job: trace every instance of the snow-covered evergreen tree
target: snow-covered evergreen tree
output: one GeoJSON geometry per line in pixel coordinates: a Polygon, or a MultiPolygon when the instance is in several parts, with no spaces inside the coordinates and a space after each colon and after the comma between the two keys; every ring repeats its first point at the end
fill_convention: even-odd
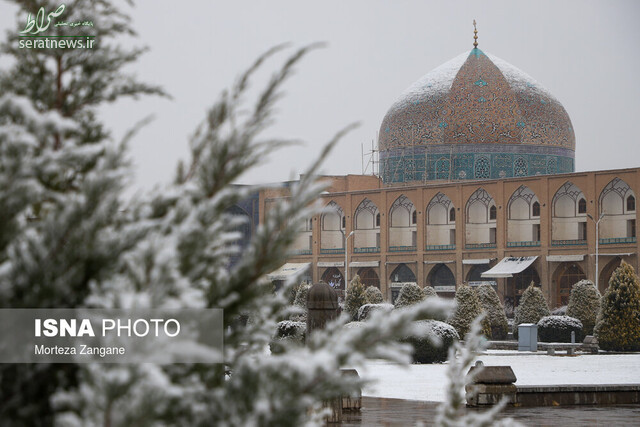
{"type": "Polygon", "coordinates": [[[640,351],[640,281],[632,266],[623,261],[619,267],[615,270],[610,280],[609,285],[602,298],[601,307],[596,327],[594,331],[601,349],[609,351],[640,351]]]}
{"type": "Polygon", "coordinates": [[[421,288],[417,284],[413,283],[407,283],[402,287],[398,296],[394,304],[396,308],[407,307],[418,303],[424,300],[424,295],[421,288]]]}
{"type": "MultiPolygon", "coordinates": [[[[470,286],[462,285],[457,288],[455,296],[456,307],[454,312],[450,317],[447,322],[455,328],[460,337],[464,337],[469,331],[472,323],[475,319],[483,314],[483,308],[475,291],[470,286]]],[[[491,337],[491,332],[490,323],[485,315],[482,324],[482,334],[486,337],[491,337]]]]}
{"type": "Polygon", "coordinates": [[[381,304],[385,301],[381,292],[381,290],[374,286],[370,286],[366,288],[365,293],[365,297],[368,304],[381,304]]]}
{"type": "Polygon", "coordinates": [[[491,338],[495,340],[503,340],[506,338],[508,331],[508,323],[504,309],[495,289],[490,285],[485,283],[475,288],[477,294],[481,304],[486,314],[486,318],[490,325],[491,331],[491,338]]]}
{"type": "Polygon", "coordinates": [[[518,306],[515,311],[514,324],[514,329],[513,333],[517,338],[518,330],[518,325],[525,323],[530,323],[537,324],[540,319],[550,315],[550,311],[541,289],[532,283],[523,293],[518,306]]]}
{"type": "Polygon", "coordinates": [[[422,288],[422,292],[424,299],[431,297],[436,297],[437,295],[436,291],[435,290],[432,286],[426,286],[422,288]]]}
{"type": "Polygon", "coordinates": [[[592,282],[588,280],[582,280],[573,285],[571,292],[566,314],[568,316],[579,319],[583,326],[583,335],[592,335],[596,322],[597,315],[600,310],[601,295],[592,282]]]}
{"type": "MultiPolygon", "coordinates": [[[[108,282],[122,266],[122,255],[134,247],[146,231],[145,227],[132,225],[120,199],[130,170],[125,158],[125,146],[129,136],[119,145],[114,144],[104,126],[97,118],[98,108],[127,97],[164,93],[157,87],[143,83],[122,71],[125,66],[137,60],[144,50],[123,48],[115,39],[122,34],[132,35],[129,18],[107,1],[79,1],[66,3],[64,21],[94,21],[94,27],[50,26],[46,36],[96,36],[95,49],[20,49],[18,41],[28,13],[35,16],[41,6],[47,11],[54,11],[60,4],[49,1],[15,0],[19,7],[18,24],[1,48],[5,58],[11,58],[0,72],[0,147],[2,165],[0,198],[0,307],[69,308],[85,305],[92,287],[108,282]]],[[[72,387],[76,381],[77,367],[72,365],[5,365],[0,368],[0,395],[13,397],[0,400],[0,417],[5,425],[15,422],[22,424],[35,420],[47,424],[53,422],[49,396],[58,388],[72,387]]]]}
{"type": "Polygon", "coordinates": [[[359,310],[362,305],[367,304],[366,294],[365,288],[360,279],[359,275],[356,274],[351,281],[347,289],[344,307],[345,311],[351,316],[351,320],[357,320],[359,310]]]}
{"type": "Polygon", "coordinates": [[[325,330],[315,331],[304,347],[283,344],[281,354],[265,354],[279,321],[287,317],[291,310],[287,300],[291,284],[275,294],[265,276],[285,263],[301,222],[322,211],[316,201],[325,185],[316,180],[321,160],[344,132],[339,133],[296,185],[290,186],[291,196],[273,204],[234,267],[228,268],[228,258],[238,255],[234,228],[239,220],[228,214],[228,208],[249,193],[230,185],[243,173],[285,141],[260,138],[260,134],[273,119],[273,108],[282,84],[308,48],[296,52],[273,77],[251,109],[243,104],[251,75],[264,61],[282,48],[275,48],[260,58],[213,107],[191,143],[192,157],[181,180],[172,188],[154,197],[138,215],[156,225],[150,235],[136,249],[136,260],[122,279],[96,289],[93,295],[98,300],[121,301],[120,295],[128,293],[127,301],[154,301],[161,306],[167,301],[182,307],[219,307],[224,309],[225,365],[170,365],[154,371],[158,376],[139,382],[127,380],[105,404],[106,388],[99,385],[122,379],[108,366],[84,370],[79,393],[61,393],[56,396],[56,406],[67,410],[58,418],[75,425],[98,423],[108,415],[114,425],[132,419],[138,424],[158,423],[184,425],[264,425],[295,426],[310,422],[320,423],[319,410],[325,400],[352,393],[363,384],[361,380],[341,376],[339,367],[356,365],[366,358],[380,358],[410,363],[410,347],[397,344],[397,338],[408,335],[415,319],[444,313],[446,303],[434,300],[398,312],[384,313],[384,321],[363,322],[359,328],[342,328],[348,317],[343,316],[325,330]],[[144,421],[136,418],[154,384],[165,392],[156,394],[157,405],[144,421]],[[250,312],[252,321],[230,327],[233,319],[250,312]],[[140,271],[140,260],[145,260],[144,271],[140,271]]]}

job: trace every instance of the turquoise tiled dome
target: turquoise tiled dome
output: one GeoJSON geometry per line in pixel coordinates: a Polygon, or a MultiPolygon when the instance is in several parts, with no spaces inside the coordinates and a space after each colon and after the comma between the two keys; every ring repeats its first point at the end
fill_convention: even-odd
{"type": "Polygon", "coordinates": [[[470,52],[459,56],[428,73],[407,89],[392,106],[383,120],[379,135],[379,144],[382,176],[385,183],[440,180],[486,179],[570,172],[574,172],[575,137],[569,116],[558,100],[528,75],[497,57],[475,48],[470,52]]]}

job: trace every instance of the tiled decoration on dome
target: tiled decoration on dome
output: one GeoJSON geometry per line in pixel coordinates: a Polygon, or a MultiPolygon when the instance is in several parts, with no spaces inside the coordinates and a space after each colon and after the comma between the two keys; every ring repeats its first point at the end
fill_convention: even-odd
{"type": "Polygon", "coordinates": [[[398,182],[440,179],[482,179],[569,172],[573,172],[575,137],[569,116],[561,104],[549,93],[527,75],[509,64],[476,48],[465,57],[458,57],[428,74],[413,85],[391,108],[383,120],[379,136],[381,170],[385,182],[398,182]],[[441,155],[443,145],[447,147],[445,156],[441,155]],[[438,153],[432,153],[434,145],[438,153]],[[429,154],[424,156],[425,146],[429,154]]]}
{"type": "Polygon", "coordinates": [[[486,179],[495,179],[561,173],[570,173],[574,171],[574,161],[572,157],[549,153],[493,153],[489,152],[465,153],[433,153],[429,149],[429,153],[399,153],[395,156],[381,156],[380,171],[384,184],[418,181],[427,181],[442,180],[446,181],[486,179]]]}
{"type": "Polygon", "coordinates": [[[469,144],[443,145],[423,147],[412,147],[390,150],[380,153],[380,173],[385,184],[415,181],[483,179],[495,179],[546,174],[569,173],[574,171],[573,151],[557,147],[512,145],[513,144],[469,144]]]}

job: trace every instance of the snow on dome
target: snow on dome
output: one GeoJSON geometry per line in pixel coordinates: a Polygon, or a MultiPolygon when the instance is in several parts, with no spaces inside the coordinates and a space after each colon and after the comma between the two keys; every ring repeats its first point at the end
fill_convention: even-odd
{"type": "Polygon", "coordinates": [[[569,116],[560,102],[530,76],[499,58],[475,48],[471,52],[460,55],[433,70],[411,85],[390,108],[382,122],[379,135],[379,144],[382,176],[385,183],[433,180],[488,179],[568,172],[574,171],[575,137],[569,116]]]}

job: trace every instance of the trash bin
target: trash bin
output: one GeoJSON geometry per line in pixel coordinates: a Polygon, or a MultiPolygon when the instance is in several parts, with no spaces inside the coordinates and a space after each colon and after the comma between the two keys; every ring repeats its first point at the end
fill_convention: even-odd
{"type": "Polygon", "coordinates": [[[518,351],[537,351],[537,324],[520,324],[518,327],[518,351]]]}

